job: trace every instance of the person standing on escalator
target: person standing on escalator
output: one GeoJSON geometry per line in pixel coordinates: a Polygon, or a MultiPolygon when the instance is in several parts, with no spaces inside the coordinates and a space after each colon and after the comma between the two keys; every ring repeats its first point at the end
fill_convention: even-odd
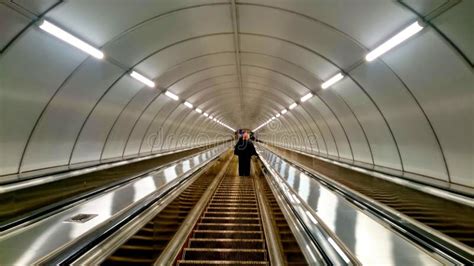
{"type": "Polygon", "coordinates": [[[251,158],[253,155],[257,155],[255,148],[253,144],[250,140],[250,136],[249,135],[246,131],[238,141],[234,149],[234,154],[238,156],[239,158],[239,176],[250,176],[251,158]]]}

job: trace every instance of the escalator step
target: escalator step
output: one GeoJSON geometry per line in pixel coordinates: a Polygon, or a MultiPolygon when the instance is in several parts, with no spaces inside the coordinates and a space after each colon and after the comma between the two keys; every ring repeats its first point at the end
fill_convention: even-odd
{"type": "Polygon", "coordinates": [[[247,261],[251,260],[256,261],[264,261],[266,258],[266,249],[218,249],[196,248],[184,248],[184,260],[221,260],[230,261],[234,260],[239,261],[247,261]]]}
{"type": "Polygon", "coordinates": [[[233,266],[246,265],[269,265],[269,263],[268,262],[260,261],[221,261],[223,260],[215,261],[211,261],[205,260],[201,261],[197,260],[179,260],[177,264],[182,266],[193,265],[205,266],[210,265],[208,266],[219,265],[233,266]]]}
{"type": "Polygon", "coordinates": [[[250,239],[258,239],[263,238],[263,232],[261,231],[246,231],[226,230],[194,230],[193,234],[195,238],[229,238],[250,239]]]}
{"type": "Polygon", "coordinates": [[[198,230],[230,230],[251,231],[261,231],[261,226],[258,224],[247,224],[227,223],[221,223],[217,224],[213,223],[199,223],[196,228],[198,230]]]}
{"type": "Polygon", "coordinates": [[[264,248],[265,243],[263,239],[217,239],[194,238],[191,238],[189,242],[189,248],[220,248],[226,249],[233,248],[256,249],[260,249],[264,248]]]}
{"type": "Polygon", "coordinates": [[[206,217],[249,217],[247,218],[259,217],[259,214],[256,212],[210,212],[206,211],[203,216],[206,217]]]}
{"type": "Polygon", "coordinates": [[[201,222],[206,223],[258,223],[260,222],[259,218],[255,218],[237,217],[224,217],[226,218],[220,217],[203,217],[202,219],[201,217],[201,222]]]}
{"type": "Polygon", "coordinates": [[[250,212],[255,211],[255,213],[258,209],[255,207],[244,207],[240,206],[228,207],[216,207],[212,206],[207,208],[207,211],[212,212],[226,212],[239,210],[240,211],[250,212]]]}

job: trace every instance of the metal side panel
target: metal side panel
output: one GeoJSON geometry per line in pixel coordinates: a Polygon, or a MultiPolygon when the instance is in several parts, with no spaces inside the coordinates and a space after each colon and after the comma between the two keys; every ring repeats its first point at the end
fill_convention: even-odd
{"type": "Polygon", "coordinates": [[[396,233],[373,218],[349,202],[340,195],[322,185],[317,181],[286,162],[279,157],[265,150],[261,152],[264,158],[283,179],[285,184],[297,197],[294,201],[295,207],[301,204],[311,209],[317,217],[352,254],[364,265],[441,265],[443,264],[410,241],[396,233]]]}
{"type": "Polygon", "coordinates": [[[128,210],[140,205],[144,206],[162,194],[174,184],[220,154],[226,147],[222,145],[215,148],[154,172],[115,189],[104,193],[33,224],[0,235],[0,250],[2,250],[2,264],[30,265],[50,254],[75,244],[101,228],[109,224],[113,224],[115,219],[128,210]]]}

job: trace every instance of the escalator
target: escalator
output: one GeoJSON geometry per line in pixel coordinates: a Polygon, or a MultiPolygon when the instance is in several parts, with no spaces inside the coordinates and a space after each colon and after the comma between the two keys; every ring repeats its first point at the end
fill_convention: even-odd
{"type": "Polygon", "coordinates": [[[318,172],[343,185],[391,208],[430,227],[463,244],[466,249],[474,248],[474,208],[425,193],[375,177],[340,167],[324,161],[315,159],[306,155],[275,147],[270,147],[273,152],[287,158],[292,158],[300,164],[311,169],[317,169],[318,172]]]}
{"type": "Polygon", "coordinates": [[[201,176],[162,211],[102,262],[103,265],[147,265],[158,264],[195,265],[269,265],[271,256],[269,252],[267,235],[271,229],[278,234],[276,240],[286,265],[307,265],[306,261],[267,184],[259,171],[251,177],[238,177],[237,172],[237,159],[233,158],[214,189],[210,185],[218,170],[216,166],[201,176]],[[204,202],[202,209],[195,218],[189,231],[176,251],[177,255],[170,260],[160,261],[166,251],[175,239],[178,233],[189,220],[188,214],[195,208],[199,199],[204,202]],[[262,206],[268,206],[267,213],[271,215],[272,226],[266,226],[262,221],[262,206]],[[262,205],[262,198],[266,205],[262,205]]]}
{"type": "Polygon", "coordinates": [[[110,256],[103,263],[103,265],[151,265],[159,256],[183,222],[189,212],[196,204],[213,179],[215,175],[219,170],[220,164],[214,165],[196,180],[165,208],[156,216],[151,220],[133,236],[122,245],[110,256]]]}

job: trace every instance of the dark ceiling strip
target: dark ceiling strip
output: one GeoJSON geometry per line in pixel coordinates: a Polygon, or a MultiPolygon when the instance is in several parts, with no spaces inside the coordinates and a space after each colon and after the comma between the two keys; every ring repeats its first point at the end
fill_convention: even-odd
{"type": "MultiPolygon", "coordinates": [[[[61,0],[57,2],[35,18],[33,19],[21,30],[0,50],[0,54],[3,54],[17,39],[21,36],[33,25],[43,18],[43,16],[56,7],[64,2],[65,1],[61,0]]],[[[15,4],[19,5],[16,3],[15,3],[15,4]]]]}
{"type": "MultiPolygon", "coordinates": [[[[474,63],[451,39],[442,31],[434,24],[430,21],[437,17],[433,17],[428,19],[424,19],[427,18],[418,12],[413,8],[404,2],[400,0],[397,0],[397,3],[409,10],[421,19],[428,25],[435,30],[435,32],[439,34],[459,55],[463,58],[466,63],[468,63],[471,68],[474,68],[474,63]]],[[[445,12],[450,9],[445,9],[447,10],[443,10],[443,14],[445,12]]],[[[442,13],[438,13],[437,16],[441,15],[442,13]]],[[[454,6],[456,5],[452,5],[450,8],[454,6]]]]}

